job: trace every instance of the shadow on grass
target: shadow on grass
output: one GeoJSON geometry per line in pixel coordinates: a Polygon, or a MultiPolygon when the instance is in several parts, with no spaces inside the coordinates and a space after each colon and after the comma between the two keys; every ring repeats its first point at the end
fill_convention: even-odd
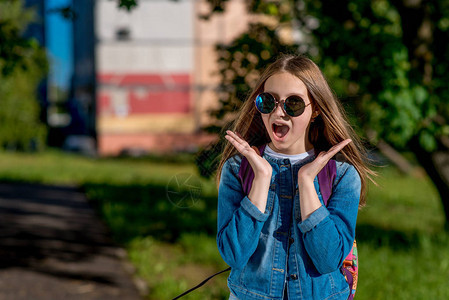
{"type": "MultiPolygon", "coordinates": [[[[135,238],[144,237],[150,235],[159,240],[169,242],[176,242],[183,233],[203,233],[213,237],[216,233],[217,201],[217,196],[206,197],[200,194],[197,200],[188,207],[177,206],[167,193],[167,187],[162,185],[128,185],[94,184],[90,183],[83,186],[85,192],[88,198],[106,222],[111,231],[117,243],[126,244],[135,238]]],[[[383,228],[372,224],[358,224],[356,230],[356,237],[359,244],[369,244],[376,248],[388,247],[395,251],[407,251],[421,247],[429,240],[433,243],[441,242],[439,237],[422,231],[400,231],[396,229],[383,228]]]]}
{"type": "MultiPolygon", "coordinates": [[[[150,235],[159,240],[170,242],[175,242],[183,233],[190,232],[216,235],[216,211],[217,201],[216,197],[205,197],[201,195],[194,195],[195,199],[191,201],[189,205],[180,205],[171,199],[166,186],[158,185],[128,185],[92,184],[83,184],[83,188],[88,198],[106,222],[112,233],[115,240],[121,244],[125,244],[137,237],[142,237],[150,235]]],[[[191,191],[180,191],[186,195],[192,198],[191,191]]]]}
{"type": "Polygon", "coordinates": [[[395,251],[408,251],[422,247],[427,243],[447,243],[447,234],[443,231],[437,234],[432,234],[419,231],[401,231],[393,229],[388,229],[382,228],[369,224],[358,224],[356,230],[356,237],[358,244],[369,244],[376,248],[387,247],[395,251]]]}

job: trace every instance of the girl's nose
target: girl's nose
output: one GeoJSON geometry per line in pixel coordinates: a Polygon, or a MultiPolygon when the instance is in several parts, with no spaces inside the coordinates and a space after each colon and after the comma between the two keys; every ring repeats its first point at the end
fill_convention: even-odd
{"type": "Polygon", "coordinates": [[[275,109],[272,113],[276,116],[281,117],[285,117],[286,115],[286,114],[283,108],[283,102],[279,103],[278,103],[277,107],[275,109]]]}

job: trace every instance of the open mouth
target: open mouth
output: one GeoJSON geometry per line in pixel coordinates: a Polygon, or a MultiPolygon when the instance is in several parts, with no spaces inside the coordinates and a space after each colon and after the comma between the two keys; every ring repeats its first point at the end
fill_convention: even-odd
{"type": "Polygon", "coordinates": [[[277,139],[282,139],[286,136],[289,131],[289,126],[286,125],[273,123],[272,125],[272,129],[275,137],[279,138],[277,139]]]}

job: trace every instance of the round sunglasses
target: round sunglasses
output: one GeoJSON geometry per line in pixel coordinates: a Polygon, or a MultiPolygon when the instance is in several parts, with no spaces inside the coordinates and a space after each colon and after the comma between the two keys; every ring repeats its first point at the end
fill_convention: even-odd
{"type": "MultiPolygon", "coordinates": [[[[312,103],[305,104],[304,100],[298,95],[293,95],[286,98],[283,102],[283,108],[284,112],[290,116],[295,117],[300,116],[304,111],[307,106],[312,103]]],[[[255,105],[258,111],[263,114],[269,114],[274,111],[282,100],[277,100],[272,94],[265,92],[258,95],[255,100],[255,105]]]]}

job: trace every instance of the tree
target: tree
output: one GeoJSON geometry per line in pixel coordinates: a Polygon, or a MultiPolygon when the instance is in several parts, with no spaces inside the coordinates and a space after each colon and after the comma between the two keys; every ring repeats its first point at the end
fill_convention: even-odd
{"type": "MultiPolygon", "coordinates": [[[[321,67],[344,104],[354,118],[353,123],[360,124],[358,130],[373,143],[386,142],[399,150],[410,149],[434,183],[440,195],[446,217],[446,228],[449,228],[449,84],[449,71],[449,47],[446,42],[449,38],[449,1],[399,0],[375,0],[318,1],[314,0],[286,1],[253,0],[248,3],[248,12],[259,16],[258,21],[249,25],[248,31],[235,39],[230,45],[221,45],[217,47],[223,87],[233,86],[233,89],[224,89],[219,93],[220,109],[213,112],[218,125],[207,128],[218,133],[230,113],[240,106],[260,69],[280,52],[300,52],[312,57],[321,67]]],[[[226,1],[211,1],[211,14],[225,10],[226,1]]],[[[219,153],[216,146],[212,152],[219,153]]]]}
{"type": "Polygon", "coordinates": [[[0,148],[19,150],[28,150],[41,148],[45,145],[46,129],[39,119],[40,110],[36,95],[36,90],[47,69],[47,62],[43,48],[33,39],[24,38],[23,33],[27,25],[33,18],[33,11],[24,9],[22,1],[0,1],[0,128],[0,148]]]}
{"type": "MultiPolygon", "coordinates": [[[[0,130],[0,148],[16,150],[35,150],[44,147],[48,128],[40,121],[40,108],[36,96],[38,84],[48,71],[48,63],[44,48],[35,39],[24,37],[23,33],[29,24],[35,20],[35,14],[33,10],[24,8],[24,1],[10,0],[0,0],[0,130]]],[[[136,0],[116,0],[119,8],[130,10],[137,5],[136,0]]],[[[69,5],[54,10],[69,19],[77,18],[69,5]]]]}

